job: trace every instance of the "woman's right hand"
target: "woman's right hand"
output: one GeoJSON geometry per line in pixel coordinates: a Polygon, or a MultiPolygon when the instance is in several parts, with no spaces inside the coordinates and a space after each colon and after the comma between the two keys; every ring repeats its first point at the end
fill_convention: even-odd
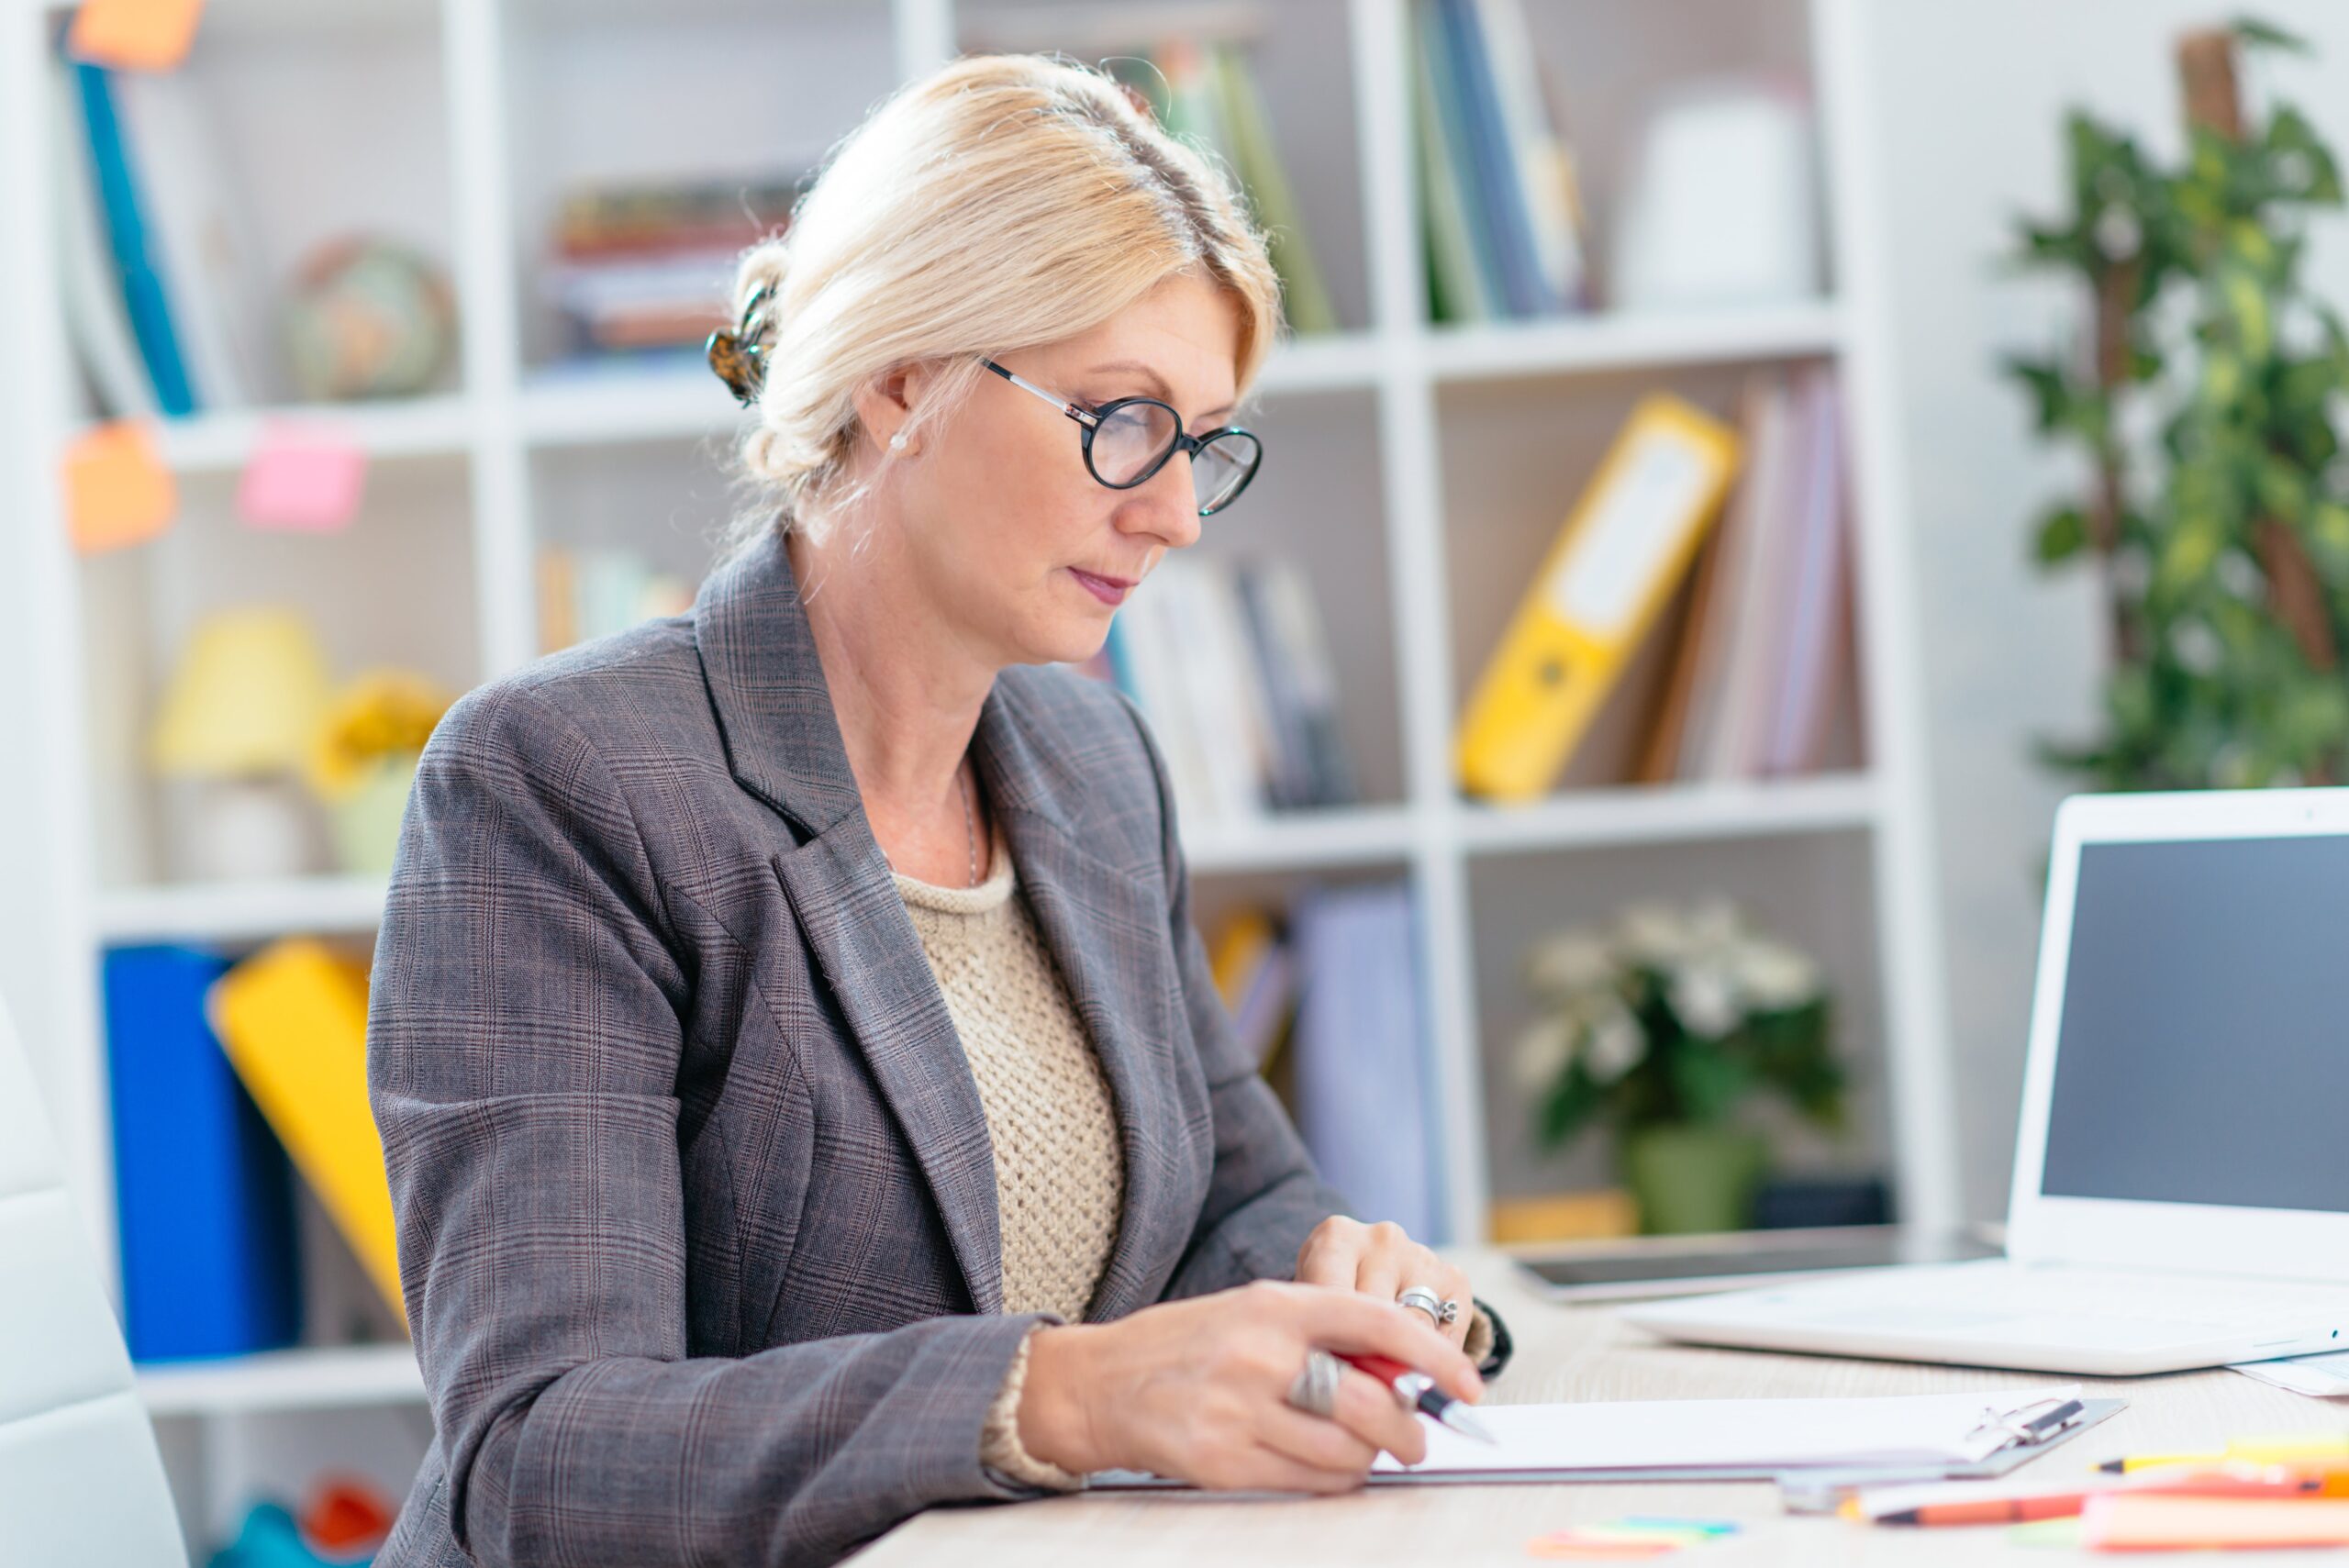
{"type": "Polygon", "coordinates": [[[1046,1326],[1033,1336],[1019,1414],[1019,1439],[1030,1453],[1073,1472],[1135,1468],[1208,1488],[1338,1492],[1359,1486],[1381,1449],[1411,1464],[1425,1457],[1419,1418],[1385,1385],[1351,1366],[1343,1367],[1334,1418],[1318,1418],[1287,1405],[1286,1395],[1311,1349],[1381,1354],[1430,1373],[1445,1392],[1474,1402],[1483,1385],[1467,1357],[1416,1313],[1361,1294],[1325,1286],[1262,1280],[1227,1291],[1152,1306],[1109,1323],[1046,1326]]]}

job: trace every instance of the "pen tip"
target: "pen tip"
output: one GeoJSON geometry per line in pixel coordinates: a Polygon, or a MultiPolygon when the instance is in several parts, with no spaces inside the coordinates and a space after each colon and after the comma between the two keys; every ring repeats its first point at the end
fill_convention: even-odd
{"type": "Polygon", "coordinates": [[[1497,1445],[1497,1440],[1486,1428],[1457,1402],[1453,1402],[1446,1409],[1441,1418],[1443,1424],[1469,1438],[1488,1444],[1497,1445]]]}

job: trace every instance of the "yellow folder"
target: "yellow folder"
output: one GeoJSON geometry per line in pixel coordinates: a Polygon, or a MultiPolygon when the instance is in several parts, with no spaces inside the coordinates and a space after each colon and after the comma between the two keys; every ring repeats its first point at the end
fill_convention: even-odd
{"type": "Polygon", "coordinates": [[[1507,802],[1533,798],[1551,789],[1624,666],[1687,571],[1736,472],[1740,444],[1734,430],[1681,399],[1655,393],[1636,406],[1541,567],[1473,692],[1457,737],[1456,763],[1462,785],[1471,793],[1507,802]]]}
{"type": "Polygon", "coordinates": [[[232,968],[210,988],[208,1009],[215,1032],[262,1113],[387,1301],[404,1315],[394,1219],[383,1151],[367,1096],[365,1057],[367,973],[363,965],[343,959],[315,940],[295,938],[275,943],[232,968]]]}

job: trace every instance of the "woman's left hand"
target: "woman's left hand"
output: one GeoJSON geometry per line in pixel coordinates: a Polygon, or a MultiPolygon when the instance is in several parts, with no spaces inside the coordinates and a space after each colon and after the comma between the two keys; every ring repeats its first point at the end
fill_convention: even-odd
{"type": "Polygon", "coordinates": [[[1433,1290],[1440,1300],[1457,1301],[1460,1309],[1454,1320],[1439,1330],[1455,1345],[1464,1344],[1475,1318],[1470,1285],[1464,1272],[1441,1260],[1431,1248],[1411,1240],[1402,1228],[1390,1220],[1369,1225],[1344,1216],[1331,1216],[1316,1227],[1300,1248],[1296,1273],[1297,1281],[1349,1289],[1386,1301],[1395,1301],[1405,1289],[1419,1284],[1433,1290]]]}

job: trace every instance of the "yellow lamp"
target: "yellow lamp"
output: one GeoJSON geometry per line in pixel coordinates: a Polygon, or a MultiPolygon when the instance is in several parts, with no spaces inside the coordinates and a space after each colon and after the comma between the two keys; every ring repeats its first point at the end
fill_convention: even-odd
{"type": "Polygon", "coordinates": [[[294,784],[328,697],[326,659],[309,623],[296,611],[280,606],[254,606],[215,614],[195,628],[166,689],[149,751],[155,771],[169,777],[197,781],[172,833],[182,875],[235,877],[300,874],[315,862],[316,825],[294,784]]]}
{"type": "Polygon", "coordinates": [[[260,606],[215,614],[195,628],[166,691],[151,742],[150,760],[159,772],[173,776],[228,777],[289,771],[304,762],[329,693],[326,659],[308,621],[289,607],[260,606]]]}

